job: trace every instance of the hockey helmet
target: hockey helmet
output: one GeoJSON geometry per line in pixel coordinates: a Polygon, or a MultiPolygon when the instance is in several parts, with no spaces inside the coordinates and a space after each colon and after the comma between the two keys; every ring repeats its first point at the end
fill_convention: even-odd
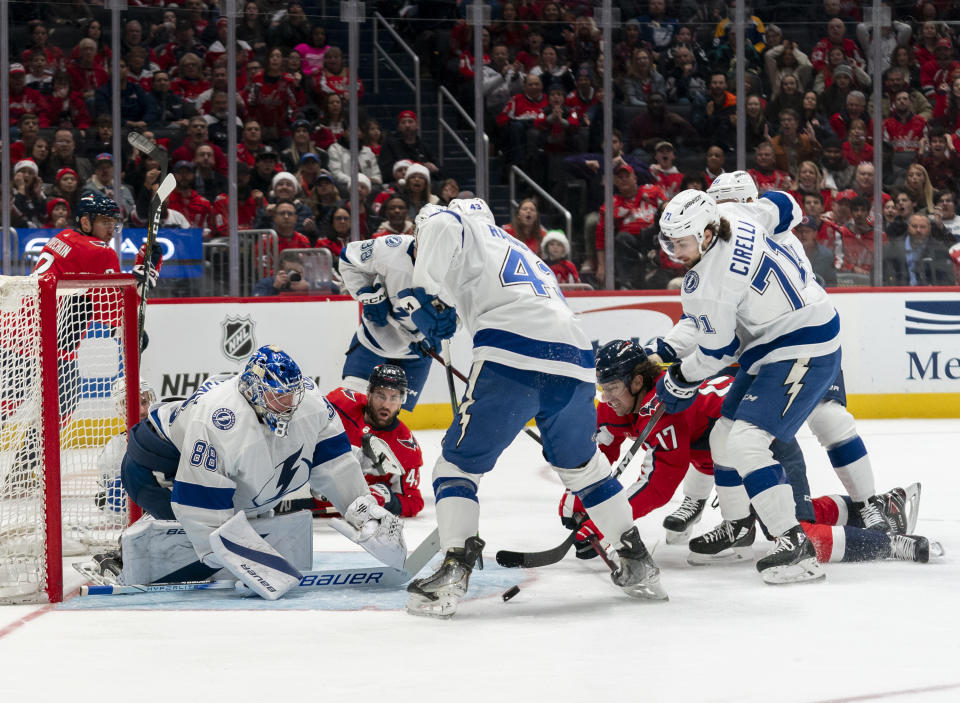
{"type": "Polygon", "coordinates": [[[428,203],[422,206],[418,211],[414,221],[414,234],[418,233],[423,223],[435,214],[444,211],[445,208],[439,205],[428,203]]]}
{"type": "Polygon", "coordinates": [[[457,198],[450,201],[448,208],[452,210],[460,215],[474,218],[491,225],[496,225],[496,221],[488,204],[482,198],[461,199],[457,198]]]}
{"type": "MultiPolygon", "coordinates": [[[[117,412],[120,417],[126,417],[126,380],[124,376],[120,376],[112,383],[111,393],[117,412]]],[[[139,393],[141,404],[145,399],[150,404],[157,402],[158,398],[156,391],[145,379],[141,377],[139,383],[139,393]]]]}
{"type": "Polygon", "coordinates": [[[596,353],[596,369],[597,383],[603,385],[618,380],[622,382],[629,388],[637,367],[648,359],[643,349],[635,342],[628,340],[614,340],[602,346],[596,353]]]}
{"type": "Polygon", "coordinates": [[[405,403],[407,399],[408,385],[407,377],[405,371],[402,367],[391,364],[382,364],[375,367],[369,378],[368,395],[375,389],[379,387],[389,388],[399,391],[401,395],[401,403],[405,403]]]}
{"type": "Polygon", "coordinates": [[[101,215],[111,217],[115,219],[120,219],[121,215],[121,208],[113,199],[105,195],[94,193],[90,193],[80,198],[77,205],[76,212],[78,218],[84,215],[88,215],[92,220],[101,215]]]}
{"type": "Polygon", "coordinates": [[[716,231],[719,215],[716,203],[713,197],[705,192],[692,189],[688,189],[674,196],[662,212],[659,223],[661,231],[659,239],[662,248],[672,258],[675,254],[674,241],[691,236],[695,237],[701,255],[705,229],[709,227],[716,231]]]}
{"type": "Polygon", "coordinates": [[[278,437],[286,436],[288,424],[304,396],[304,381],[300,368],[289,355],[274,345],[266,345],[259,348],[250,358],[240,376],[239,390],[257,414],[278,437]]]}
{"type": "Polygon", "coordinates": [[[743,203],[757,200],[759,193],[755,182],[748,172],[740,170],[720,174],[709,187],[706,192],[715,198],[717,203],[732,201],[743,203]]]}

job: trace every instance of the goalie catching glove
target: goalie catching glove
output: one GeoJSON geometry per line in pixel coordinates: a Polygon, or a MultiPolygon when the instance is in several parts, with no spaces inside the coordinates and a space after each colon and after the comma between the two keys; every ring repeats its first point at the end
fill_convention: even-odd
{"type": "Polygon", "coordinates": [[[330,520],[331,526],[352,541],[359,545],[383,563],[397,569],[403,569],[407,551],[403,535],[403,522],[379,505],[372,495],[367,494],[356,498],[346,511],[343,519],[334,518],[330,520]]]}
{"type": "Polygon", "coordinates": [[[147,245],[145,242],[136,255],[135,262],[132,273],[137,283],[138,290],[140,291],[141,297],[146,289],[151,289],[156,286],[159,278],[159,272],[162,266],[162,249],[160,245],[156,243],[153,244],[148,255],[147,250],[147,245]],[[144,264],[149,260],[149,267],[144,264]]]}

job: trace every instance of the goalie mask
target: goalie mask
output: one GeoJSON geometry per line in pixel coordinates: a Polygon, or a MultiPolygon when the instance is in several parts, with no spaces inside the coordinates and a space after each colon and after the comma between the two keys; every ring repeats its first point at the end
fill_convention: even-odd
{"type": "Polygon", "coordinates": [[[303,398],[304,392],[304,384],[302,375],[298,365],[290,356],[276,346],[266,345],[257,350],[248,361],[240,377],[239,388],[241,393],[267,427],[279,437],[286,436],[288,424],[303,398]]]}

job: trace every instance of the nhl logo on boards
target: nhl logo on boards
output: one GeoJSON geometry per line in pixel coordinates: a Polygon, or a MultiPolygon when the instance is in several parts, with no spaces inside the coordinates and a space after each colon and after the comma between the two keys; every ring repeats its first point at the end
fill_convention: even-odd
{"type": "Polygon", "coordinates": [[[225,431],[230,429],[235,425],[236,417],[234,412],[228,408],[223,407],[216,410],[212,416],[212,422],[214,426],[221,430],[225,431]]]}
{"type": "Polygon", "coordinates": [[[697,272],[690,270],[684,277],[682,287],[685,293],[691,293],[699,286],[699,276],[697,272]]]}
{"type": "Polygon", "coordinates": [[[222,321],[221,326],[223,331],[222,338],[221,350],[228,359],[238,361],[244,360],[251,355],[257,347],[254,332],[255,324],[250,315],[237,316],[229,315],[222,321]]]}

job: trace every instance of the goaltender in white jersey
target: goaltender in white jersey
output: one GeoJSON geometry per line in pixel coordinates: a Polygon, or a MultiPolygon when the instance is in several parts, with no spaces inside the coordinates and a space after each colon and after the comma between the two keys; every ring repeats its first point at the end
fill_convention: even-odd
{"type": "Polygon", "coordinates": [[[277,597],[300,580],[298,572],[251,528],[246,519],[267,515],[286,496],[307,483],[315,496],[323,495],[345,516],[341,531],[383,561],[400,569],[406,555],[401,523],[374,501],[337,413],[288,355],[274,346],[258,348],[240,375],[223,381],[209,379],[187,401],[161,404],[152,408],[147,419],[134,427],[122,469],[123,486],[136,503],[156,519],[177,519],[204,565],[225,568],[266,598],[277,597]],[[173,484],[168,492],[157,482],[157,474],[173,484]],[[263,589],[263,574],[269,574],[272,589],[263,589]],[[251,563],[260,580],[249,574],[251,563]]]}

